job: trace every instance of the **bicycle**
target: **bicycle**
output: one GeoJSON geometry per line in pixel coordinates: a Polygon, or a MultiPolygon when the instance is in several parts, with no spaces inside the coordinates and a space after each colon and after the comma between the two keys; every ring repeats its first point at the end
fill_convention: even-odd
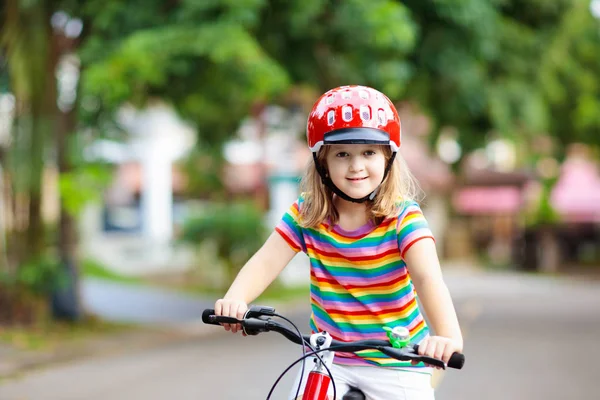
{"type": "MultiPolygon", "coordinates": [[[[251,336],[270,331],[278,332],[291,341],[302,346],[303,355],[289,366],[274,383],[267,398],[269,400],[276,386],[285,374],[299,362],[303,362],[302,370],[304,374],[304,361],[309,357],[315,356],[315,365],[309,374],[302,398],[304,400],[328,400],[327,393],[331,383],[335,400],[336,390],[329,368],[333,362],[335,351],[352,352],[371,349],[375,350],[401,361],[418,361],[444,369],[447,367],[461,369],[465,361],[464,355],[460,353],[453,353],[447,365],[443,361],[427,356],[418,355],[418,345],[409,343],[407,328],[393,329],[386,329],[390,341],[373,339],[348,342],[335,341],[327,332],[321,332],[310,335],[302,335],[298,328],[288,319],[276,313],[273,307],[252,305],[241,319],[214,315],[214,309],[205,309],[202,315],[202,321],[207,324],[215,325],[228,324],[240,324],[245,334],[251,336]],[[295,331],[274,320],[273,317],[281,318],[293,326],[295,331]],[[306,347],[310,348],[310,352],[306,352],[306,347]]],[[[364,394],[357,389],[353,389],[344,395],[343,400],[365,400],[364,394]]],[[[295,398],[299,397],[301,384],[299,383],[295,398]]]]}

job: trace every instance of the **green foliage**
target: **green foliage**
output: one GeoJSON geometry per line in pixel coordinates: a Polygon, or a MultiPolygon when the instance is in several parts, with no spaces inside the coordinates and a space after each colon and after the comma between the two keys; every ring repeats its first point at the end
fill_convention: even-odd
{"type": "Polygon", "coordinates": [[[368,2],[353,0],[341,2],[335,1],[313,0],[282,2],[272,1],[268,10],[262,14],[262,20],[256,35],[268,53],[280,63],[290,75],[292,82],[299,84],[312,84],[321,92],[338,85],[357,83],[370,85],[379,88],[393,98],[397,98],[402,93],[412,73],[406,56],[414,47],[417,31],[406,7],[398,2],[386,0],[375,0],[368,2]]]}
{"type": "Polygon", "coordinates": [[[191,217],[185,222],[181,233],[180,242],[197,245],[206,241],[212,242],[216,246],[218,256],[227,266],[228,270],[227,283],[231,282],[236,272],[264,242],[266,233],[263,221],[263,215],[255,204],[246,202],[238,202],[229,204],[219,203],[210,205],[199,215],[191,217]]]}
{"type": "Polygon", "coordinates": [[[257,23],[264,1],[250,0],[246,1],[218,1],[200,2],[186,1],[167,6],[162,2],[145,2],[143,7],[114,1],[105,10],[105,2],[93,1],[84,10],[92,22],[92,29],[81,51],[83,63],[88,67],[82,82],[86,96],[99,104],[93,111],[96,121],[111,117],[111,112],[126,101],[142,107],[151,98],[159,97],[174,104],[184,118],[197,123],[203,142],[220,143],[233,134],[239,120],[246,115],[254,102],[260,99],[269,98],[285,90],[288,84],[288,77],[285,70],[264,52],[251,31],[257,23]],[[120,36],[110,28],[117,25],[120,36]],[[135,18],[128,20],[130,13],[136,14],[135,18]]]}
{"type": "Polygon", "coordinates": [[[574,142],[578,142],[600,145],[600,56],[600,21],[593,18],[589,11],[589,1],[573,0],[573,5],[564,15],[553,36],[544,55],[543,62],[540,69],[540,81],[553,116],[552,132],[563,145],[574,142]]]}
{"type": "Polygon", "coordinates": [[[559,136],[563,144],[578,140],[597,143],[599,98],[598,23],[590,16],[587,0],[415,0],[397,1],[387,0],[359,1],[308,0],[186,1],[166,4],[157,0],[141,2],[87,1],[81,12],[89,19],[90,30],[80,52],[87,72],[83,76],[84,95],[100,106],[95,109],[96,124],[125,100],[141,105],[155,96],[171,101],[184,117],[197,123],[201,143],[219,144],[232,135],[240,121],[257,101],[277,99],[291,86],[312,86],[318,93],[340,84],[361,83],[381,89],[394,100],[406,99],[415,101],[434,119],[437,126],[455,126],[465,152],[483,145],[490,130],[509,137],[529,136],[544,132],[559,136]]]}
{"type": "Polygon", "coordinates": [[[63,268],[58,259],[48,256],[43,256],[36,259],[31,259],[18,267],[14,275],[0,269],[0,286],[26,292],[38,296],[45,296],[60,288],[67,283],[66,279],[68,279],[63,268]]]}
{"type": "Polygon", "coordinates": [[[225,190],[223,182],[221,178],[221,172],[224,161],[218,148],[212,148],[207,145],[194,148],[185,159],[181,160],[178,164],[187,178],[186,190],[186,195],[195,198],[208,198],[221,201],[225,194],[225,190]]]}
{"type": "Polygon", "coordinates": [[[532,206],[529,211],[525,216],[526,224],[531,227],[536,227],[552,225],[560,221],[559,215],[553,207],[550,200],[551,191],[556,182],[556,178],[552,179],[547,179],[542,182],[542,186],[537,201],[532,206]]]}
{"type": "Polygon", "coordinates": [[[59,189],[63,204],[67,212],[72,215],[77,215],[83,210],[84,206],[91,202],[98,202],[102,200],[103,192],[109,183],[111,178],[110,170],[107,166],[95,164],[87,164],[67,173],[62,173],[59,179],[59,189]]]}

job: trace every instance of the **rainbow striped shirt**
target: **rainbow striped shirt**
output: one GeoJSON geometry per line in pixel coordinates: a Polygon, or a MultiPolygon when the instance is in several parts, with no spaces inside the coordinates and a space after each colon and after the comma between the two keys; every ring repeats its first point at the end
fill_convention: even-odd
{"type": "MultiPolygon", "coordinates": [[[[403,256],[410,246],[420,239],[433,237],[426,220],[418,204],[412,201],[399,204],[397,216],[385,219],[378,227],[370,223],[354,231],[345,231],[336,225],[331,228],[328,223],[322,223],[316,230],[299,227],[299,211],[303,201],[302,195],[284,215],[275,229],[296,252],[304,251],[310,259],[310,289],[312,313],[310,323],[313,332],[326,331],[335,339],[345,341],[364,339],[387,339],[383,326],[393,327],[400,325],[410,329],[411,342],[418,343],[430,333],[417,303],[417,296],[408,272],[403,256]]],[[[408,368],[413,367],[409,362],[400,362],[377,351],[367,350],[356,354],[336,353],[336,363],[348,365],[373,365],[408,368]]],[[[424,368],[423,363],[413,368],[424,368]]]]}

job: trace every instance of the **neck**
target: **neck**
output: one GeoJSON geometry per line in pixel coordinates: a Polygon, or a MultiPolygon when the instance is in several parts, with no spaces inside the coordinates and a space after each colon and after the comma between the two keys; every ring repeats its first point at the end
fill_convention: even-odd
{"type": "Polygon", "coordinates": [[[367,211],[367,203],[356,203],[344,200],[338,196],[334,196],[334,203],[339,215],[339,219],[338,223],[343,229],[352,230],[362,226],[368,222],[369,218],[367,211]]]}

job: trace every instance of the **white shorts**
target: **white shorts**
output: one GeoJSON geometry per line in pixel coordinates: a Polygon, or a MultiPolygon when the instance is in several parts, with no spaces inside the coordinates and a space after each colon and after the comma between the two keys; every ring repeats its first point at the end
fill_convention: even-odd
{"type": "MultiPolygon", "coordinates": [[[[336,400],[341,400],[343,395],[353,387],[360,389],[365,395],[367,400],[434,400],[434,391],[431,385],[431,375],[426,372],[415,372],[403,369],[363,366],[349,366],[334,364],[330,369],[334,379],[336,388],[336,400]]],[[[311,368],[307,368],[312,363],[308,363],[302,381],[302,387],[299,393],[302,393],[311,368]]],[[[291,391],[289,399],[293,400],[296,393],[300,372],[291,391]]],[[[333,399],[333,385],[330,383],[328,394],[330,399],[333,399]]]]}

